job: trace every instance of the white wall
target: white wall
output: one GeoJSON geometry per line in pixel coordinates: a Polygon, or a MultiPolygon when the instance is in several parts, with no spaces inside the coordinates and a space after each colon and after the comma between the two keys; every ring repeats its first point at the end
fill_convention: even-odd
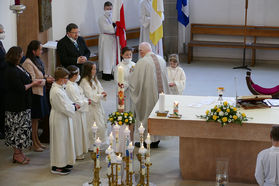
{"type": "MultiPolygon", "coordinates": [[[[99,16],[103,14],[103,4],[108,0],[60,0],[58,1],[52,1],[52,8],[53,30],[53,34],[54,40],[58,40],[62,38],[65,34],[66,25],[72,22],[77,24],[80,29],[80,35],[85,36],[99,34],[98,21],[99,16]]],[[[139,27],[139,12],[138,8],[139,0],[123,0],[124,4],[125,17],[126,25],[127,29],[139,27]]],[[[114,0],[111,1],[113,4],[114,0]]]]}
{"type": "Polygon", "coordinates": [[[17,45],[17,33],[16,28],[17,30],[16,21],[16,15],[9,9],[10,1],[8,0],[1,0],[0,3],[0,24],[2,24],[5,28],[6,36],[3,42],[3,44],[7,52],[10,47],[17,45]]]}
{"type": "MultiPolygon", "coordinates": [[[[235,24],[244,25],[245,9],[245,0],[190,0],[190,23],[197,23],[220,24],[235,24]]],[[[248,15],[247,24],[250,25],[277,26],[279,26],[279,10],[278,12],[279,4],[279,0],[249,0],[248,7],[248,15]]],[[[238,49],[232,49],[202,48],[203,47],[194,49],[194,55],[204,57],[217,57],[238,58],[242,58],[242,50],[238,49]]],[[[256,56],[257,59],[275,60],[279,60],[279,52],[275,50],[273,51],[258,50],[256,56]]],[[[189,41],[189,32],[190,28],[188,25],[187,32],[187,41],[189,41]]],[[[279,39],[276,39],[272,41],[279,44],[279,39]]],[[[247,57],[251,59],[251,53],[248,52],[247,57]]]]}

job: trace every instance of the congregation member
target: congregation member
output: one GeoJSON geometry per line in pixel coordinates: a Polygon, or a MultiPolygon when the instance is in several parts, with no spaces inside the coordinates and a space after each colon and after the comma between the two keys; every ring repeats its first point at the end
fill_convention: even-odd
{"type": "Polygon", "coordinates": [[[88,111],[88,105],[92,104],[91,103],[91,100],[86,98],[84,94],[82,89],[77,83],[80,79],[80,74],[79,69],[77,66],[71,65],[66,68],[70,72],[69,76],[69,80],[66,85],[66,92],[72,102],[77,103],[80,105],[80,109],[74,114],[73,119],[74,139],[76,158],[77,160],[81,160],[84,159],[84,154],[88,152],[88,147],[89,149],[88,142],[89,144],[88,137],[87,124],[87,120],[86,115],[88,111]]]}
{"type": "MultiPolygon", "coordinates": [[[[141,122],[146,130],[145,131],[145,139],[147,132],[147,121],[148,117],[152,111],[158,99],[160,93],[164,92],[165,94],[169,94],[169,90],[167,76],[166,63],[164,59],[160,56],[153,53],[150,43],[144,42],[139,45],[139,53],[141,57],[136,64],[134,71],[129,78],[129,84],[131,100],[135,107],[136,121],[135,129],[136,129],[140,126],[141,122]]],[[[151,148],[157,148],[160,141],[160,136],[151,136],[151,148]]],[[[139,134],[138,130],[135,130],[135,145],[139,147],[139,134]]]]}
{"type": "Polygon", "coordinates": [[[63,67],[67,67],[70,65],[75,65],[79,67],[81,69],[82,64],[88,60],[90,56],[90,51],[86,45],[86,44],[83,38],[79,36],[79,29],[77,25],[73,23],[71,23],[67,25],[66,30],[66,34],[62,39],[58,41],[57,46],[57,52],[61,63],[63,67]]]}
{"type": "Polygon", "coordinates": [[[122,50],[121,55],[122,60],[117,66],[114,73],[116,83],[118,83],[118,68],[121,67],[123,68],[124,76],[124,94],[125,98],[124,107],[124,112],[127,112],[132,111],[132,104],[130,99],[129,82],[128,84],[129,76],[133,71],[135,66],[135,64],[132,60],[132,48],[126,47],[125,46],[122,50]]]}
{"type": "Polygon", "coordinates": [[[169,63],[169,67],[168,65],[167,69],[169,84],[170,94],[178,95],[182,95],[185,88],[186,78],[184,70],[180,67],[179,66],[179,56],[176,54],[171,54],[168,61],[169,63]]]}
{"type": "Polygon", "coordinates": [[[0,26],[0,102],[3,104],[0,104],[0,139],[4,139],[5,133],[4,127],[5,117],[4,101],[5,94],[4,93],[4,87],[5,87],[4,83],[5,83],[3,75],[7,64],[6,65],[5,59],[6,51],[4,47],[2,42],[5,38],[5,32],[4,27],[1,23],[0,26]]]}
{"type": "Polygon", "coordinates": [[[150,37],[150,27],[151,17],[152,5],[152,1],[150,0],[141,0],[140,3],[140,36],[139,43],[146,42],[147,42],[151,45],[152,51],[153,53],[158,54],[163,57],[163,47],[162,40],[161,38],[156,46],[151,42],[150,37]]]}
{"type": "Polygon", "coordinates": [[[112,80],[113,78],[112,72],[115,66],[116,66],[117,54],[117,42],[115,34],[115,29],[113,25],[112,18],[112,9],[113,7],[111,2],[108,1],[104,3],[104,15],[101,16],[98,21],[100,32],[99,36],[98,49],[99,69],[99,71],[102,71],[102,79],[108,81],[112,80]]]}
{"type": "Polygon", "coordinates": [[[101,84],[97,78],[96,69],[96,64],[92,62],[86,62],[83,66],[82,76],[81,79],[80,86],[83,90],[86,97],[92,100],[92,102],[89,106],[89,111],[87,114],[87,123],[89,139],[89,150],[92,151],[94,142],[91,127],[95,121],[98,128],[96,136],[99,137],[102,142],[101,149],[104,149],[106,142],[107,131],[106,118],[104,110],[101,102],[106,100],[107,94],[104,90],[101,84]]]}
{"type": "Polygon", "coordinates": [[[64,88],[68,80],[68,76],[69,74],[68,70],[62,67],[58,67],[56,70],[54,75],[55,81],[52,85],[50,92],[50,96],[51,110],[49,121],[50,131],[50,157],[51,173],[56,174],[64,175],[69,174],[75,163],[76,156],[75,153],[74,141],[73,122],[72,118],[76,112],[80,107],[77,103],[73,103],[68,96],[64,88]]]}
{"type": "Polygon", "coordinates": [[[39,120],[49,115],[49,107],[47,102],[46,91],[46,82],[51,83],[55,80],[50,76],[45,74],[44,64],[40,57],[42,52],[42,46],[40,42],[41,41],[34,40],[29,43],[29,44],[27,48],[26,57],[26,59],[22,65],[25,70],[31,75],[32,80],[41,80],[42,82],[40,85],[32,87],[32,107],[31,111],[32,125],[32,132],[33,150],[37,152],[42,152],[46,147],[45,145],[41,144],[41,143],[38,136],[38,124],[39,120]]]}
{"type": "Polygon", "coordinates": [[[28,164],[30,159],[26,157],[22,150],[28,148],[32,145],[31,134],[31,87],[37,86],[43,82],[40,80],[36,80],[32,81],[31,76],[24,68],[20,66],[20,60],[23,55],[22,48],[15,46],[10,48],[6,55],[7,66],[4,73],[4,79],[6,83],[5,86],[5,113],[5,144],[12,147],[14,151],[13,158],[13,163],[28,164]]]}
{"type": "Polygon", "coordinates": [[[270,135],[271,142],[273,146],[269,148],[262,151],[258,154],[255,173],[255,177],[257,181],[257,183],[261,186],[278,186],[279,184],[279,127],[278,125],[274,125],[271,130],[270,135]]]}

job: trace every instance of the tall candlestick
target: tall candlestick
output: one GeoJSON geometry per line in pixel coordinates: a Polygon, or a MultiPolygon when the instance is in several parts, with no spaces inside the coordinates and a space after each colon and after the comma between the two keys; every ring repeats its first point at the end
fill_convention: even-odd
{"type": "Polygon", "coordinates": [[[100,146],[102,142],[101,141],[99,138],[99,136],[95,142],[96,146],[97,146],[96,153],[96,168],[100,168],[100,146]]]}
{"type": "Polygon", "coordinates": [[[165,112],[165,94],[164,93],[160,93],[159,96],[159,112],[161,113],[165,112]]]}
{"type": "Polygon", "coordinates": [[[96,137],[96,133],[98,128],[96,124],[96,122],[94,122],[92,128],[91,126],[92,131],[93,141],[93,150],[96,154],[96,143],[95,145],[96,137]]]}

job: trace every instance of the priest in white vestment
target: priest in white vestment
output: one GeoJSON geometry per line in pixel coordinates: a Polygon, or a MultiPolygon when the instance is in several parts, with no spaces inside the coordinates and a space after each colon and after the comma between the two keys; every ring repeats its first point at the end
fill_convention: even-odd
{"type": "MultiPolygon", "coordinates": [[[[139,52],[141,57],[136,64],[134,71],[129,78],[129,83],[131,100],[133,103],[135,108],[136,120],[135,131],[134,138],[135,142],[139,142],[139,134],[138,129],[141,123],[142,123],[145,129],[145,135],[144,139],[146,138],[148,126],[147,125],[147,121],[148,117],[152,111],[159,97],[159,93],[163,92],[168,95],[169,91],[168,82],[167,76],[166,63],[164,59],[160,56],[153,53],[150,44],[146,42],[144,42],[139,45],[139,52]]],[[[159,136],[151,136],[151,141],[158,145],[160,138],[159,136]]]]}
{"type": "Polygon", "coordinates": [[[107,81],[113,79],[112,72],[112,71],[116,65],[117,57],[117,42],[115,33],[115,29],[113,25],[112,18],[112,5],[109,1],[104,4],[104,15],[101,16],[98,21],[100,31],[99,38],[98,47],[98,51],[99,71],[103,71],[102,78],[103,79],[107,81]]]}
{"type": "Polygon", "coordinates": [[[170,90],[170,94],[177,95],[182,95],[185,88],[186,78],[184,70],[180,67],[179,66],[179,58],[177,54],[171,54],[169,57],[169,66],[167,67],[169,86],[170,90]]]}
{"type": "Polygon", "coordinates": [[[85,97],[82,88],[76,83],[80,80],[79,69],[78,67],[72,65],[67,68],[70,71],[69,80],[66,85],[66,90],[67,94],[69,97],[74,103],[78,103],[80,105],[80,109],[76,112],[75,113],[73,117],[73,122],[74,136],[76,159],[81,160],[79,159],[84,159],[84,154],[88,152],[89,144],[87,125],[87,119],[86,114],[87,116],[88,108],[89,104],[91,104],[91,100],[85,97]]]}
{"type": "MultiPolygon", "coordinates": [[[[128,47],[124,47],[122,50],[121,55],[122,53],[122,61],[116,66],[114,74],[114,79],[117,84],[118,84],[118,68],[121,67],[123,68],[124,74],[124,83],[123,81],[124,87],[124,94],[125,98],[124,105],[124,112],[128,112],[133,111],[132,108],[132,104],[130,100],[130,95],[128,79],[129,81],[129,75],[132,73],[135,66],[135,64],[132,60],[132,49],[128,47]]],[[[117,96],[117,101],[118,103],[118,94],[117,96]]],[[[117,105],[119,104],[115,104],[117,105]]]]}
{"type": "Polygon", "coordinates": [[[159,55],[163,57],[163,47],[162,40],[161,38],[156,46],[151,42],[149,34],[150,34],[150,23],[152,7],[152,1],[150,0],[141,0],[140,5],[140,36],[139,43],[146,42],[150,43],[150,44],[152,48],[152,52],[159,55]]]}
{"type": "Polygon", "coordinates": [[[262,151],[258,154],[256,168],[255,173],[255,177],[257,181],[260,186],[279,186],[279,126],[275,124],[272,128],[270,135],[272,142],[272,147],[269,148],[262,151]]]}
{"type": "Polygon", "coordinates": [[[52,85],[50,92],[50,96],[51,110],[49,121],[50,131],[50,164],[52,168],[51,172],[55,174],[67,174],[71,171],[66,166],[73,166],[76,158],[74,145],[74,141],[73,122],[72,117],[74,116],[75,112],[79,107],[79,105],[72,102],[67,95],[64,87],[67,81],[68,75],[66,69],[59,67],[55,74],[55,81],[52,85]]]}

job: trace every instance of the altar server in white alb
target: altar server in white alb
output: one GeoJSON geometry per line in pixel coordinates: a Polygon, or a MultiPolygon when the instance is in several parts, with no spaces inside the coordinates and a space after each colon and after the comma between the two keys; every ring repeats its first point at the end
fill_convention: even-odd
{"type": "Polygon", "coordinates": [[[66,67],[70,74],[69,75],[69,80],[66,85],[66,90],[67,94],[71,100],[72,102],[77,103],[80,105],[80,109],[76,112],[75,113],[73,117],[73,122],[75,147],[76,159],[80,160],[84,159],[84,154],[88,152],[89,144],[88,134],[87,127],[87,120],[86,115],[88,111],[88,107],[91,103],[91,100],[85,97],[82,89],[77,83],[80,79],[79,67],[72,65],[66,67]]]}
{"type": "Polygon", "coordinates": [[[279,125],[274,125],[271,130],[270,135],[270,136],[272,143],[272,147],[269,148],[262,151],[258,154],[256,167],[255,176],[255,177],[257,181],[260,186],[279,186],[279,125]]]}
{"type": "Polygon", "coordinates": [[[100,83],[97,78],[96,71],[96,64],[92,62],[87,62],[83,64],[82,76],[81,79],[80,86],[83,90],[86,97],[90,99],[91,99],[92,103],[89,106],[89,111],[87,114],[87,123],[89,139],[90,144],[89,145],[89,150],[92,151],[94,142],[93,141],[93,137],[92,133],[91,128],[95,121],[98,128],[97,133],[97,137],[99,137],[102,142],[101,150],[105,148],[106,140],[106,131],[107,129],[105,113],[101,102],[106,100],[107,94],[100,83]]]}
{"type": "Polygon", "coordinates": [[[115,82],[118,83],[118,69],[119,67],[123,68],[124,74],[124,94],[125,98],[124,105],[124,112],[130,112],[132,108],[132,104],[130,98],[129,85],[128,81],[129,79],[129,75],[133,72],[135,65],[135,64],[132,60],[132,48],[126,47],[124,47],[121,52],[122,61],[118,64],[115,70],[114,75],[115,82]]]}
{"type": "Polygon", "coordinates": [[[116,65],[117,55],[117,42],[115,33],[115,29],[113,25],[112,18],[112,3],[108,1],[104,3],[104,15],[101,16],[98,21],[100,31],[98,49],[99,69],[99,70],[103,72],[102,75],[102,79],[109,81],[113,79],[112,71],[116,65]]]}
{"type": "Polygon", "coordinates": [[[154,54],[158,54],[161,56],[163,56],[163,49],[162,40],[161,38],[156,46],[151,42],[150,37],[150,28],[151,18],[152,4],[152,0],[141,0],[140,3],[140,36],[139,43],[144,42],[149,42],[152,48],[152,52],[156,53],[154,54]]]}
{"type": "MultiPolygon", "coordinates": [[[[167,76],[166,63],[164,59],[160,56],[153,53],[150,44],[146,42],[144,42],[139,45],[139,52],[141,57],[136,64],[134,71],[129,78],[129,83],[131,99],[135,107],[136,118],[135,133],[135,142],[139,142],[139,136],[138,128],[142,122],[145,129],[145,137],[146,139],[147,129],[148,129],[147,122],[148,117],[152,111],[159,97],[159,93],[163,93],[168,94],[169,90],[167,76]]],[[[160,136],[151,136],[151,147],[157,148],[160,141],[160,136]]],[[[140,143],[135,143],[136,147],[140,143]]]]}
{"type": "Polygon", "coordinates": [[[55,72],[55,81],[52,85],[50,92],[50,96],[51,110],[49,121],[50,129],[50,158],[51,172],[55,174],[68,174],[73,167],[76,158],[75,153],[74,141],[73,122],[72,118],[76,112],[80,107],[79,105],[72,102],[67,95],[64,88],[67,82],[69,72],[65,69],[61,67],[58,67],[55,72]]]}
{"type": "Polygon", "coordinates": [[[171,54],[169,57],[169,65],[167,68],[169,84],[170,94],[178,95],[182,95],[185,88],[186,78],[184,70],[180,67],[179,66],[179,56],[176,54],[171,54]]]}

